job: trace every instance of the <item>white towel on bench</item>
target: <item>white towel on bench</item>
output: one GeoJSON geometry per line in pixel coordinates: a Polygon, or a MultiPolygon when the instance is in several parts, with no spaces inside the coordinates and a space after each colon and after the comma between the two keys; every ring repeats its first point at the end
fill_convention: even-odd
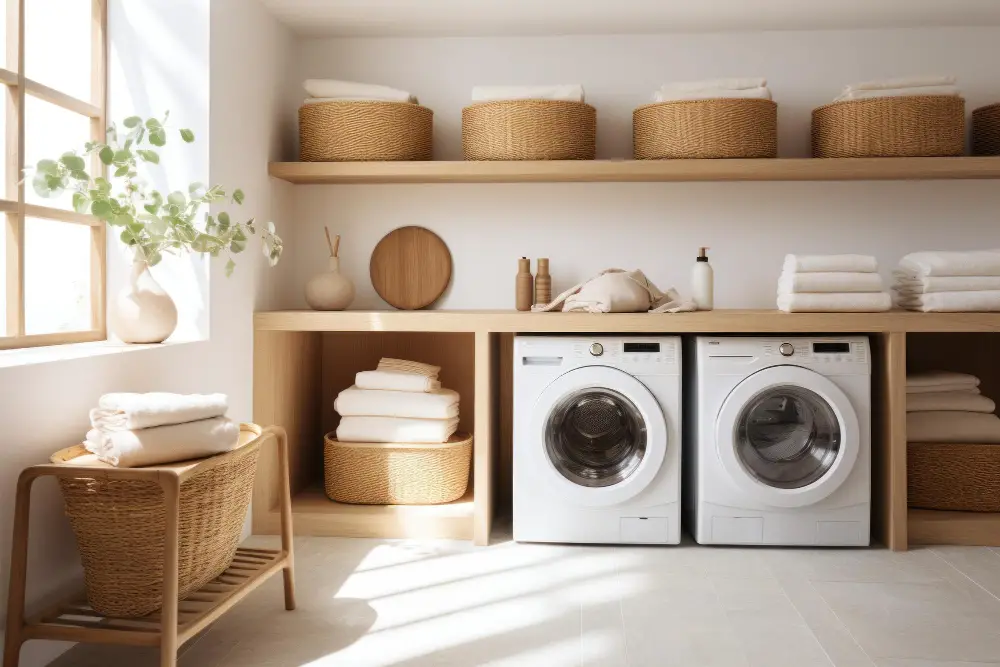
{"type": "Polygon", "coordinates": [[[186,395],[160,392],[150,393],[112,393],[103,395],[99,400],[99,407],[90,411],[91,426],[104,431],[129,430],[142,429],[189,422],[224,416],[228,408],[227,395],[219,393],[203,395],[199,394],[186,395]]]}
{"type": "Polygon", "coordinates": [[[180,424],[133,430],[122,430],[109,432],[93,429],[88,432],[84,447],[105,463],[124,468],[148,466],[183,461],[211,456],[229,451],[238,444],[240,427],[236,422],[223,417],[218,417],[180,424]]]}

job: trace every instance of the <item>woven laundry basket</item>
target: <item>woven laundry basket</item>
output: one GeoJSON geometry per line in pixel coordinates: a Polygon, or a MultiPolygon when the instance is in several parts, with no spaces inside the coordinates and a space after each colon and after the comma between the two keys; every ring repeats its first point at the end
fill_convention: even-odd
{"type": "Polygon", "coordinates": [[[964,153],[965,131],[965,103],[963,98],[953,96],[934,95],[928,96],[889,97],[837,102],[817,108],[812,113],[812,151],[814,157],[827,158],[862,157],[918,157],[959,156],[964,153]]]}
{"type": "Polygon", "coordinates": [[[457,500],[465,494],[468,484],[473,437],[466,433],[455,433],[446,444],[366,443],[344,443],[337,440],[332,432],[325,437],[324,458],[325,490],[328,497],[337,502],[361,504],[438,504],[457,500]]]}
{"type": "Polygon", "coordinates": [[[306,103],[299,108],[300,160],[312,162],[353,161],[415,161],[432,159],[433,112],[426,107],[403,102],[355,101],[306,103]]]}
{"type": "Polygon", "coordinates": [[[656,103],[642,106],[633,111],[633,146],[635,159],[718,158],[773,158],[777,156],[777,104],[770,100],[754,99],[710,99],[656,103]]]}
{"type": "Polygon", "coordinates": [[[926,509],[983,512],[1000,512],[1000,444],[920,443],[909,443],[907,449],[908,504],[912,507],[926,509]]]}
{"type": "Polygon", "coordinates": [[[483,102],[465,107],[462,112],[462,141],[464,160],[593,160],[596,155],[596,109],[586,103],[554,100],[512,100],[483,102]]]}
{"type": "MultiPolygon", "coordinates": [[[[145,616],[161,607],[166,533],[166,509],[161,487],[157,482],[99,478],[60,478],[59,483],[63,494],[65,510],[76,536],[84,570],[88,601],[95,611],[105,616],[126,618],[145,616]]],[[[179,599],[183,598],[215,578],[229,567],[236,551],[250,501],[261,439],[256,438],[239,448],[220,456],[218,464],[181,482],[179,499],[179,599]]]]}
{"type": "Polygon", "coordinates": [[[1000,155],[1000,102],[975,109],[972,114],[972,151],[973,155],[992,156],[1000,155]]]}

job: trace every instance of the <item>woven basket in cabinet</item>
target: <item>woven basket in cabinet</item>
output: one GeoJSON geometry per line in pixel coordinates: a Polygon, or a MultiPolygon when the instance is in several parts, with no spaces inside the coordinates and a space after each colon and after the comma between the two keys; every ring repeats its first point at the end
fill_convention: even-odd
{"type": "Polygon", "coordinates": [[[972,114],[972,151],[974,155],[991,156],[1000,156],[1000,102],[975,109],[972,114]]]}
{"type": "Polygon", "coordinates": [[[770,100],[752,99],[709,99],[655,103],[638,107],[633,113],[633,146],[635,159],[722,158],[773,158],[777,156],[777,104],[770,100]]]}
{"type": "Polygon", "coordinates": [[[908,505],[915,508],[942,510],[984,512],[1000,512],[1000,444],[926,443],[908,443],[907,451],[908,505]]]}
{"type": "Polygon", "coordinates": [[[299,107],[300,161],[316,162],[357,161],[419,161],[432,159],[433,111],[417,104],[399,102],[360,101],[311,102],[299,107]]]}
{"type": "MultiPolygon", "coordinates": [[[[166,535],[166,509],[161,485],[152,481],[105,478],[59,477],[65,509],[76,536],[84,571],[88,602],[95,611],[105,616],[127,618],[145,616],[161,607],[166,535]]],[[[183,598],[211,581],[228,568],[236,552],[250,501],[260,446],[258,438],[235,450],[221,455],[219,463],[181,482],[179,494],[179,599],[183,598]]]]}
{"type": "Polygon", "coordinates": [[[964,153],[965,131],[965,103],[963,98],[953,96],[932,95],[922,96],[889,97],[836,102],[815,109],[812,113],[812,152],[814,157],[825,158],[868,157],[926,157],[959,156],[964,153]]]}
{"type": "Polygon", "coordinates": [[[586,103],[554,100],[512,100],[475,103],[462,110],[462,141],[464,160],[593,160],[596,155],[596,109],[586,103]]]}
{"type": "Polygon", "coordinates": [[[439,504],[457,500],[465,494],[468,483],[473,441],[471,434],[461,433],[453,434],[447,443],[437,444],[375,443],[347,443],[338,441],[331,432],[325,438],[324,456],[325,490],[328,497],[336,502],[362,504],[439,504]]]}

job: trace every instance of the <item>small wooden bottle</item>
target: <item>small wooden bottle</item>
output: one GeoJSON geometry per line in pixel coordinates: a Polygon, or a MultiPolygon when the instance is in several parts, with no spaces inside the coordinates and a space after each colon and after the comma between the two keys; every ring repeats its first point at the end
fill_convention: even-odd
{"type": "Polygon", "coordinates": [[[516,309],[519,311],[529,311],[533,303],[534,294],[533,283],[533,279],[530,269],[530,259],[521,257],[518,261],[518,272],[516,276],[516,309]]]}
{"type": "Polygon", "coordinates": [[[549,273],[549,258],[539,258],[537,261],[537,272],[534,283],[535,287],[535,303],[541,305],[546,305],[552,301],[551,281],[551,277],[549,273]]]}

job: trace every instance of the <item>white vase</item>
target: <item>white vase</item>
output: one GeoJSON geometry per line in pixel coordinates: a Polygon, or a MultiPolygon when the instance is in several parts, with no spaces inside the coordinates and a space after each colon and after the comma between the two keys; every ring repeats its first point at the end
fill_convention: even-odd
{"type": "Polygon", "coordinates": [[[117,295],[113,302],[110,312],[110,324],[112,332],[125,343],[160,343],[170,336],[176,327],[178,314],[174,301],[153,277],[145,260],[135,259],[132,265],[129,282],[117,295]]]}
{"type": "Polygon", "coordinates": [[[328,271],[315,276],[306,284],[305,297],[308,305],[315,310],[344,310],[350,305],[354,298],[355,294],[354,284],[339,271],[339,257],[330,257],[328,271]]]}

